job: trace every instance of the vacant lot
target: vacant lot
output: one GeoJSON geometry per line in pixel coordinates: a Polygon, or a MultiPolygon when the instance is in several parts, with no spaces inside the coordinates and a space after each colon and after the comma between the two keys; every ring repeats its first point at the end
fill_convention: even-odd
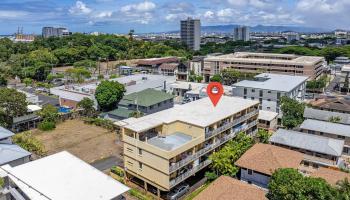
{"type": "Polygon", "coordinates": [[[42,141],[49,155],[58,152],[65,150],[71,153],[85,161],[89,163],[105,158],[112,156],[120,157],[121,149],[119,139],[117,139],[116,133],[107,130],[97,126],[85,124],[80,120],[76,119],[74,120],[69,120],[59,124],[55,130],[48,132],[43,132],[38,130],[34,131],[35,137],[42,141]]]}

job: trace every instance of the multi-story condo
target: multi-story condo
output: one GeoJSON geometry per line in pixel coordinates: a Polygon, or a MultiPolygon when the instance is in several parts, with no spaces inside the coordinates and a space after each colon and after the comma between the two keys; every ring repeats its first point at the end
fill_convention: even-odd
{"type": "Polygon", "coordinates": [[[200,50],[201,34],[201,23],[199,19],[195,19],[189,18],[185,20],[181,20],[180,25],[180,31],[181,41],[185,43],[188,47],[189,48],[196,51],[200,50]]]}
{"type": "Polygon", "coordinates": [[[299,33],[295,32],[287,32],[282,35],[287,39],[288,42],[296,41],[299,41],[300,39],[299,33]]]}
{"type": "Polygon", "coordinates": [[[229,54],[218,56],[210,56],[204,59],[204,66],[203,73],[205,82],[209,82],[210,78],[215,74],[219,73],[225,69],[233,69],[237,70],[241,72],[258,73],[265,72],[270,73],[292,75],[307,76],[311,79],[315,79],[322,74],[325,64],[325,60],[323,57],[309,56],[300,56],[288,54],[255,53],[243,52],[237,52],[233,54],[229,54]]]}
{"type": "Polygon", "coordinates": [[[239,26],[234,29],[234,40],[237,41],[241,40],[242,41],[249,41],[250,39],[250,31],[249,27],[245,26],[239,26]]]}
{"type": "Polygon", "coordinates": [[[176,106],[172,108],[139,118],[130,118],[119,122],[121,129],[124,146],[124,163],[127,180],[132,180],[139,183],[144,184],[145,189],[152,187],[157,190],[158,195],[162,192],[168,192],[204,168],[208,166],[211,162],[208,158],[213,152],[220,148],[227,142],[235,137],[240,131],[250,135],[255,135],[257,128],[258,106],[259,102],[240,98],[223,96],[215,108],[208,97],[185,104],[176,106]]]}
{"type": "Polygon", "coordinates": [[[44,38],[53,37],[60,37],[69,35],[70,33],[67,28],[63,28],[61,27],[57,28],[53,27],[43,27],[42,30],[42,35],[44,38]]]}
{"type": "Polygon", "coordinates": [[[241,97],[246,99],[259,100],[260,104],[260,109],[263,110],[275,112],[280,113],[280,99],[282,96],[286,96],[296,100],[302,101],[304,99],[306,87],[306,81],[309,77],[299,76],[280,75],[263,73],[264,74],[257,75],[254,80],[246,80],[233,84],[233,96],[241,97]]]}

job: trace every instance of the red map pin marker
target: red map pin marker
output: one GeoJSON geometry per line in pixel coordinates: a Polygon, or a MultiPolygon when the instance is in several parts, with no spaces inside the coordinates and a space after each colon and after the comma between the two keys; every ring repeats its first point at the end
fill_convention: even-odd
{"type": "Polygon", "coordinates": [[[222,96],[224,92],[224,90],[222,84],[218,82],[211,82],[207,87],[207,93],[215,108],[217,104],[222,96]]]}

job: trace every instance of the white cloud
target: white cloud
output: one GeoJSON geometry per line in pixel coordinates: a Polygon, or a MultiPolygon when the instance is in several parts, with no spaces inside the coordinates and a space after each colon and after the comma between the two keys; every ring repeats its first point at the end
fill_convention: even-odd
{"type": "Polygon", "coordinates": [[[7,19],[18,19],[23,17],[27,15],[28,15],[28,13],[23,11],[14,11],[4,10],[0,10],[0,18],[7,19]]]}
{"type": "Polygon", "coordinates": [[[136,4],[131,4],[123,6],[121,9],[122,12],[149,12],[155,9],[156,8],[156,4],[152,2],[148,1],[146,1],[136,4]]]}
{"type": "Polygon", "coordinates": [[[93,17],[98,18],[107,18],[112,17],[113,13],[114,12],[108,11],[104,11],[99,13],[98,13],[93,17]]]}
{"type": "Polygon", "coordinates": [[[213,19],[215,17],[215,13],[212,11],[206,11],[203,16],[205,17],[203,18],[209,19],[213,19]]]}
{"type": "Polygon", "coordinates": [[[69,12],[74,15],[82,15],[80,14],[86,15],[91,13],[92,11],[92,9],[88,7],[87,6],[84,2],[80,1],[76,1],[76,4],[69,9],[69,12]]]}

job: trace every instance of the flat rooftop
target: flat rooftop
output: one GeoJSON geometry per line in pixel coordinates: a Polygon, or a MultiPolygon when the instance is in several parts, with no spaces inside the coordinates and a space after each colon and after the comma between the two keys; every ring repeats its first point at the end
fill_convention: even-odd
{"type": "Polygon", "coordinates": [[[341,156],[342,152],[343,152],[344,142],[343,140],[334,139],[316,135],[309,134],[290,130],[280,129],[270,137],[269,142],[274,143],[302,149],[334,156],[341,156]]]}
{"type": "Polygon", "coordinates": [[[241,62],[249,62],[264,63],[285,64],[311,65],[321,61],[325,59],[323,57],[311,56],[301,56],[290,54],[284,54],[262,53],[241,52],[237,52],[233,54],[228,54],[217,56],[210,56],[204,59],[204,61],[221,61],[226,62],[224,61],[241,62]]]}
{"type": "Polygon", "coordinates": [[[124,127],[128,129],[132,130],[136,132],[141,132],[155,127],[164,124],[162,123],[168,124],[176,121],[180,121],[191,124],[201,127],[206,127],[216,122],[226,118],[254,105],[258,104],[258,101],[245,99],[234,97],[222,96],[219,102],[215,108],[212,103],[208,97],[204,98],[185,104],[181,105],[177,105],[172,108],[142,117],[137,119],[131,118],[123,120],[124,127]]]}
{"type": "Polygon", "coordinates": [[[345,136],[346,137],[350,137],[350,125],[346,125],[342,124],[316,120],[310,119],[306,119],[300,126],[300,128],[303,129],[317,131],[321,132],[326,133],[337,135],[345,136]]]}
{"type": "MultiPolygon", "coordinates": [[[[137,92],[150,88],[158,90],[162,90],[164,87],[164,81],[166,84],[166,89],[169,89],[169,84],[174,83],[176,78],[173,76],[154,75],[146,74],[134,74],[136,75],[125,76],[113,79],[109,79],[113,81],[117,81],[120,83],[125,85],[126,91],[125,95],[137,92]]],[[[96,89],[100,82],[94,82],[96,83],[85,84],[81,84],[62,86],[51,88],[50,92],[63,98],[72,99],[70,100],[78,101],[82,100],[84,97],[88,97],[93,98],[96,89]]]]}
{"type": "Polygon", "coordinates": [[[170,135],[164,136],[165,137],[159,136],[155,137],[148,140],[147,143],[157,147],[163,150],[170,151],[174,150],[178,148],[191,141],[192,140],[192,136],[179,132],[177,132],[170,135]]]}
{"type": "Polygon", "coordinates": [[[309,78],[305,76],[299,76],[285,75],[277,74],[263,73],[256,76],[255,75],[256,80],[246,80],[233,84],[233,87],[241,87],[252,88],[270,90],[276,91],[289,92],[304,82],[309,78]]]}
{"type": "Polygon", "coordinates": [[[109,200],[119,196],[129,190],[129,188],[76,157],[65,151],[49,156],[30,162],[14,167],[7,165],[1,167],[0,171],[8,175],[15,183],[30,199],[41,200],[55,199],[59,200],[63,199],[70,200],[77,199],[92,200],[109,200]]]}
{"type": "Polygon", "coordinates": [[[278,113],[270,111],[259,110],[258,120],[259,119],[267,121],[270,121],[274,119],[278,116],[278,113]]]}

